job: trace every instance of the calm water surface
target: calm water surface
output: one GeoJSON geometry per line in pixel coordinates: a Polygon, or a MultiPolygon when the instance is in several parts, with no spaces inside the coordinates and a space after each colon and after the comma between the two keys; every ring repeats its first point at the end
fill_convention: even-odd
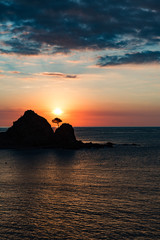
{"type": "Polygon", "coordinates": [[[31,150],[0,150],[0,239],[77,239],[160,239],[160,161],[160,128],[76,128],[75,131],[78,138],[87,141],[112,141],[118,143],[140,143],[140,146],[124,146],[117,144],[114,148],[77,150],[49,150],[45,149],[31,150]]]}

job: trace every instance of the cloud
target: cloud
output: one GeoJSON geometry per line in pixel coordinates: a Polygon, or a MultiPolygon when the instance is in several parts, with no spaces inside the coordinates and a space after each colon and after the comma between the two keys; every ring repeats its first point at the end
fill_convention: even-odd
{"type": "Polygon", "coordinates": [[[8,71],[8,73],[15,74],[20,74],[22,72],[18,71],[8,71]]]}
{"type": "Polygon", "coordinates": [[[5,49],[0,48],[0,53],[4,53],[6,54],[13,53],[19,55],[37,55],[41,53],[41,44],[34,41],[29,41],[29,42],[25,39],[12,38],[9,40],[4,41],[5,49]]]}
{"type": "Polygon", "coordinates": [[[3,73],[7,74],[5,73],[14,74],[20,74],[22,72],[18,71],[6,71],[0,70],[0,74],[5,74],[3,73]]]}
{"type": "Polygon", "coordinates": [[[70,75],[66,75],[66,78],[77,78],[77,75],[72,75],[68,74],[70,75]]]}
{"type": "Polygon", "coordinates": [[[81,64],[85,62],[84,60],[66,60],[67,63],[76,64],[81,64]]]}
{"type": "Polygon", "coordinates": [[[0,0],[0,20],[1,22],[0,31],[3,37],[1,41],[2,42],[0,52],[2,54],[32,55],[47,54],[53,55],[59,53],[67,54],[74,50],[81,50],[92,49],[90,50],[116,49],[124,51],[124,49],[129,51],[135,49],[137,52],[139,48],[152,51],[155,46],[160,43],[160,1],[156,0],[145,0],[141,1],[137,0],[82,0],[67,0],[55,1],[49,0],[44,2],[43,0],[32,0],[31,6],[27,0],[20,0],[4,1],[0,0]]]}
{"type": "Polygon", "coordinates": [[[41,72],[43,73],[39,73],[38,75],[45,76],[54,77],[69,78],[77,78],[77,75],[70,74],[66,74],[58,72],[41,72]]]}
{"type": "Polygon", "coordinates": [[[119,56],[108,56],[100,57],[98,61],[98,65],[102,67],[107,66],[113,66],[127,64],[141,64],[156,63],[160,63],[160,51],[154,51],[156,52],[149,51],[145,51],[143,52],[139,52],[127,54],[119,56]]]}

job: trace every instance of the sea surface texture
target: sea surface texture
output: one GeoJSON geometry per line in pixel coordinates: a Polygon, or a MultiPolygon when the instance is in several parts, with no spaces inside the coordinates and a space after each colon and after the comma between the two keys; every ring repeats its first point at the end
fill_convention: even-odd
{"type": "Polygon", "coordinates": [[[135,239],[139,240],[143,239],[147,240],[160,239],[160,128],[139,128],[107,127],[105,128],[75,128],[76,137],[86,142],[105,142],[110,141],[117,144],[112,148],[71,150],[35,149],[0,149],[0,239],[12,240],[49,239],[87,240],[100,239],[135,239]],[[136,147],[132,143],[138,144],[136,147]]]}

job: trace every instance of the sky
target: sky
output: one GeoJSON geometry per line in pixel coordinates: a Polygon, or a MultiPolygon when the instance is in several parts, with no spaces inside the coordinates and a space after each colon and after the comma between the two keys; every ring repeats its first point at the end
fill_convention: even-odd
{"type": "Polygon", "coordinates": [[[22,0],[0,0],[0,126],[11,126],[13,121],[19,118],[26,110],[31,109],[47,119],[51,125],[52,118],[58,117],[53,112],[57,107],[63,111],[60,117],[64,122],[68,122],[74,126],[160,126],[160,0],[59,0],[34,0],[30,1],[22,0]]]}

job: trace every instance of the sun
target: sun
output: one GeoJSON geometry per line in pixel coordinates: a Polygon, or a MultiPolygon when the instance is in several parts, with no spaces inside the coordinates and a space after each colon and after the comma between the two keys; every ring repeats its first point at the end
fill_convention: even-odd
{"type": "Polygon", "coordinates": [[[53,110],[52,113],[56,115],[61,115],[63,113],[61,109],[59,108],[57,108],[53,110]]]}

